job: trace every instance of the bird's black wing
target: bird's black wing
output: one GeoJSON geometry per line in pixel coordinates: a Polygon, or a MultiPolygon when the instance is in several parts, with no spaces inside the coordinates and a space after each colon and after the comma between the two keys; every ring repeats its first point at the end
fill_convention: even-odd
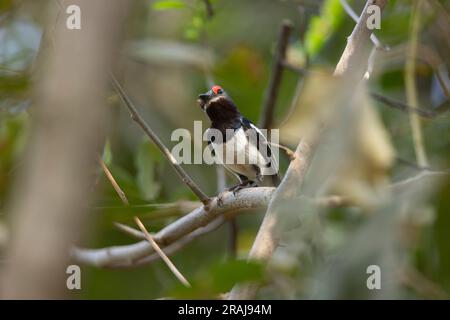
{"type": "Polygon", "coordinates": [[[245,133],[249,130],[254,130],[252,131],[256,133],[256,141],[252,140],[254,139],[249,140],[249,142],[256,146],[257,150],[262,154],[267,163],[271,162],[272,152],[268,142],[266,138],[258,128],[249,120],[243,117],[241,119],[241,124],[245,133]],[[266,148],[263,151],[262,148],[266,148]]]}
{"type": "Polygon", "coordinates": [[[249,142],[256,146],[257,149],[263,157],[267,167],[275,166],[277,169],[277,174],[271,175],[273,179],[273,183],[276,187],[279,183],[278,168],[278,164],[276,160],[273,156],[269,143],[266,138],[260,130],[249,120],[243,117],[241,119],[241,125],[245,132],[249,130],[253,130],[254,134],[256,133],[256,141],[253,139],[249,139],[249,142]]]}

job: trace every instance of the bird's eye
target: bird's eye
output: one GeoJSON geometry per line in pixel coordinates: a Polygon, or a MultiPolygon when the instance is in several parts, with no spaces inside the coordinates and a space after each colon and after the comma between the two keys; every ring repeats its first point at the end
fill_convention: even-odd
{"type": "Polygon", "coordinates": [[[220,86],[216,85],[212,87],[212,90],[214,94],[222,94],[223,92],[222,88],[220,86]]]}

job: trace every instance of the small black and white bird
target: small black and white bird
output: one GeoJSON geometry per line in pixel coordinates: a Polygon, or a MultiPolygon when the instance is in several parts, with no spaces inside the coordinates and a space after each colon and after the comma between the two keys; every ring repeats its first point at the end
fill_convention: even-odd
{"type": "Polygon", "coordinates": [[[278,186],[280,180],[278,173],[278,164],[273,154],[266,138],[260,130],[250,121],[242,116],[235,104],[225,91],[219,85],[214,85],[209,91],[198,96],[198,102],[200,106],[206,113],[211,121],[211,125],[206,134],[212,154],[218,163],[222,164],[240,180],[239,184],[229,189],[231,191],[236,192],[241,189],[247,187],[259,186],[266,177],[270,181],[269,185],[278,186]],[[231,152],[231,162],[229,156],[231,152]]]}

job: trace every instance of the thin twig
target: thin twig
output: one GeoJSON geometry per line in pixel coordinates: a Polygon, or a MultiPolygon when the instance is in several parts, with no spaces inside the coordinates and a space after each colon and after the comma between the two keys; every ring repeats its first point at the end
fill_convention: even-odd
{"type": "Polygon", "coordinates": [[[406,266],[397,272],[400,280],[404,285],[409,287],[415,291],[420,295],[428,299],[449,299],[450,295],[440,286],[427,278],[421,273],[416,269],[410,266],[406,266]]]}
{"type": "Polygon", "coordinates": [[[419,173],[416,175],[394,183],[390,186],[394,191],[399,190],[408,186],[412,184],[427,178],[434,178],[442,176],[449,175],[450,173],[450,169],[448,170],[438,171],[424,170],[419,173]]]}
{"type": "Polygon", "coordinates": [[[437,117],[438,113],[433,111],[422,108],[414,107],[410,106],[407,104],[389,97],[387,97],[378,93],[372,92],[369,94],[376,100],[390,107],[403,111],[408,112],[412,112],[416,113],[422,117],[427,118],[432,118],[437,117]]]}
{"type": "MultiPolygon", "coordinates": [[[[416,57],[418,41],[418,36],[420,25],[421,8],[422,0],[416,0],[414,3],[411,23],[411,33],[406,60],[405,71],[405,86],[407,99],[407,103],[413,108],[418,108],[418,101],[415,71],[416,73],[416,57]]],[[[415,153],[417,161],[420,166],[427,166],[428,162],[423,139],[423,135],[419,117],[416,113],[410,113],[410,122],[412,133],[415,153]]]]}
{"type": "Polygon", "coordinates": [[[286,52],[288,45],[289,37],[292,31],[293,27],[292,23],[288,20],[284,20],[282,24],[279,33],[277,45],[270,80],[264,96],[261,115],[258,123],[259,127],[269,129],[272,127],[275,106],[278,95],[280,85],[283,71],[283,64],[286,56],[286,52]]]}
{"type": "Polygon", "coordinates": [[[162,259],[177,278],[183,285],[187,287],[191,287],[190,283],[187,280],[176,267],[167,256],[160,248],[153,238],[139,219],[138,217],[134,217],[135,221],[138,226],[144,234],[149,243],[151,244],[154,249],[162,259]]]}
{"type": "Polygon", "coordinates": [[[195,183],[189,176],[173,156],[170,151],[163,143],[158,136],[154,132],[140,115],[131,100],[115,77],[111,73],[110,77],[113,85],[120,97],[127,107],[130,112],[132,119],[140,126],[150,139],[151,139],[164,155],[182,180],[191,190],[199,199],[203,204],[209,203],[210,199],[195,183]]]}
{"type": "Polygon", "coordinates": [[[120,198],[124,205],[128,206],[129,202],[124,192],[120,187],[116,181],[112,174],[100,156],[99,155],[98,160],[100,165],[106,176],[110,182],[116,192],[120,198]]]}
{"type": "Polygon", "coordinates": [[[212,5],[210,1],[211,0],[203,0],[203,1],[205,5],[207,16],[210,20],[214,15],[214,10],[212,5]]]}
{"type": "Polygon", "coordinates": [[[121,223],[115,222],[113,222],[114,226],[119,230],[128,235],[140,240],[142,240],[146,239],[145,234],[140,231],[133,228],[127,225],[121,223]]]}
{"type": "Polygon", "coordinates": [[[286,146],[277,143],[271,142],[269,142],[269,144],[275,147],[283,150],[289,158],[291,161],[295,159],[295,152],[286,146]]]}

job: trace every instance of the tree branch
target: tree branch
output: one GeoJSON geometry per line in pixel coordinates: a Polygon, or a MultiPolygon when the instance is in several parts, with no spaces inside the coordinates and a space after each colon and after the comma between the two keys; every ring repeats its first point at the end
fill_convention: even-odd
{"type": "Polygon", "coordinates": [[[282,24],[279,33],[277,45],[270,80],[264,96],[261,115],[258,124],[260,128],[270,129],[273,124],[274,111],[282,76],[288,43],[293,26],[289,20],[285,20],[282,24]]]}
{"type": "Polygon", "coordinates": [[[139,218],[135,217],[134,219],[136,223],[145,237],[147,241],[151,244],[153,248],[156,252],[166,264],[172,272],[183,285],[187,287],[191,287],[190,283],[187,280],[167,256],[161,249],[139,219],[139,218]]]}
{"type": "Polygon", "coordinates": [[[372,98],[392,108],[393,108],[406,112],[412,112],[416,113],[422,117],[427,118],[433,118],[437,116],[438,114],[437,112],[421,108],[409,106],[408,104],[402,102],[389,97],[387,97],[378,93],[372,92],[370,94],[372,98]]]}
{"type": "MultiPolygon", "coordinates": [[[[319,137],[318,132],[316,135],[301,140],[296,150],[296,156],[289,166],[285,176],[276,191],[270,202],[265,216],[249,255],[248,259],[266,260],[271,257],[278,244],[279,240],[274,231],[276,225],[279,208],[279,204],[282,200],[292,198],[297,195],[300,190],[307,171],[319,137]]],[[[361,79],[367,63],[368,56],[367,43],[372,33],[367,27],[367,20],[369,16],[367,10],[369,5],[375,4],[380,6],[381,12],[386,4],[387,0],[368,0],[359,20],[355,27],[344,51],[334,73],[335,76],[345,76],[346,82],[350,79],[361,79]]],[[[248,284],[236,285],[229,294],[228,299],[254,299],[258,290],[258,285],[254,283],[248,284]]]]}
{"type": "MultiPolygon", "coordinates": [[[[348,15],[356,22],[358,22],[359,18],[355,11],[353,9],[348,3],[347,0],[340,0],[342,6],[348,15]]],[[[381,43],[375,34],[371,33],[370,39],[376,48],[376,49],[385,50],[389,50],[389,47],[381,43]]]]}
{"type": "MultiPolygon", "coordinates": [[[[271,257],[278,244],[279,240],[275,234],[274,229],[277,219],[279,203],[287,198],[292,198],[298,194],[307,171],[309,167],[316,142],[307,142],[302,140],[299,144],[295,152],[295,158],[290,164],[286,173],[281,183],[275,192],[269,203],[266,214],[257,235],[249,254],[248,260],[265,260],[271,257]]],[[[250,299],[254,298],[258,289],[258,284],[245,284],[235,286],[230,293],[228,297],[229,300],[235,300],[250,299]]]]}
{"type": "Polygon", "coordinates": [[[214,10],[210,0],[203,0],[203,1],[205,5],[207,16],[210,20],[214,15],[214,10]]]}
{"type": "Polygon", "coordinates": [[[123,204],[127,206],[129,205],[129,202],[124,191],[122,190],[118,184],[110,171],[100,156],[98,156],[98,161],[107,178],[120,198],[123,204]]]}
{"type": "MultiPolygon", "coordinates": [[[[231,192],[225,192],[220,195],[222,203],[219,207],[218,202],[218,197],[213,197],[207,207],[204,205],[196,209],[167,226],[154,235],[154,240],[159,246],[164,247],[171,244],[199,228],[207,225],[214,220],[224,214],[239,209],[253,209],[266,207],[274,191],[274,188],[266,187],[260,187],[258,188],[249,188],[241,190],[235,195],[231,192]]],[[[142,241],[134,244],[97,249],[87,249],[73,248],[72,255],[77,262],[102,267],[106,267],[128,263],[132,263],[152,253],[152,248],[147,241],[142,241]]]]}
{"type": "Polygon", "coordinates": [[[369,6],[374,5],[379,6],[381,13],[387,4],[387,0],[368,0],[356,25],[352,33],[348,39],[347,44],[335,70],[334,75],[343,75],[346,73],[353,73],[355,77],[359,77],[360,73],[364,72],[366,68],[361,68],[367,64],[368,50],[368,44],[372,31],[367,26],[367,21],[369,17],[367,10],[369,6]]]}
{"type": "MultiPolygon", "coordinates": [[[[420,24],[421,8],[422,0],[417,0],[414,2],[413,9],[411,27],[411,34],[407,53],[405,69],[405,86],[407,99],[407,103],[414,108],[418,108],[418,100],[416,84],[416,58],[418,42],[418,36],[420,24]]],[[[421,166],[427,166],[428,162],[423,139],[423,135],[420,120],[416,113],[410,113],[410,123],[417,162],[421,166]]]]}
{"type": "Polygon", "coordinates": [[[140,115],[131,100],[115,77],[111,73],[110,77],[113,85],[122,100],[125,104],[129,111],[133,120],[140,126],[147,135],[155,144],[160,150],[169,162],[181,179],[191,190],[199,199],[203,204],[209,204],[210,199],[195,183],[176,160],[173,156],[170,151],[163,143],[157,135],[149,126],[145,121],[140,115]]]}

